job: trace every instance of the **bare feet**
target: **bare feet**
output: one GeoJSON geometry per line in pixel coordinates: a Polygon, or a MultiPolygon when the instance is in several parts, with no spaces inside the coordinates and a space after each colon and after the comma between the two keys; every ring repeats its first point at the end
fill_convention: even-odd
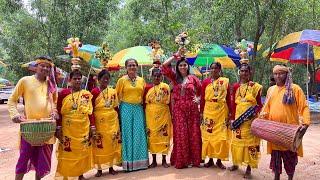
{"type": "Polygon", "coordinates": [[[157,164],[156,162],[152,162],[152,164],[147,167],[150,168],[154,168],[158,165],[157,164]]]}
{"type": "Polygon", "coordinates": [[[248,165],[245,173],[243,177],[244,178],[246,179],[250,179],[251,177],[251,167],[249,166],[248,165]]]}
{"type": "Polygon", "coordinates": [[[102,170],[98,170],[96,174],[95,173],[95,177],[101,177],[102,175],[102,170]]]}
{"type": "Polygon", "coordinates": [[[251,172],[246,172],[243,177],[243,178],[247,179],[251,179],[252,175],[251,177],[251,172]]]}
{"type": "Polygon", "coordinates": [[[211,157],[208,162],[209,163],[205,163],[204,166],[204,167],[208,168],[214,165],[213,159],[211,157]]]}
{"type": "Polygon", "coordinates": [[[228,167],[229,172],[230,171],[234,171],[239,169],[239,167],[235,165],[234,165],[230,167],[228,167]]]}
{"type": "Polygon", "coordinates": [[[113,167],[110,167],[109,170],[109,174],[116,175],[118,172],[113,169],[113,167]]]}
{"type": "Polygon", "coordinates": [[[166,161],[162,161],[162,165],[165,169],[166,168],[170,167],[167,163],[166,161]]]}
{"type": "Polygon", "coordinates": [[[219,167],[221,169],[226,169],[226,168],[222,163],[220,159],[218,159],[218,161],[216,163],[217,167],[219,167]]]}
{"type": "Polygon", "coordinates": [[[82,175],[81,175],[77,178],[80,180],[86,180],[86,178],[82,175]]]}

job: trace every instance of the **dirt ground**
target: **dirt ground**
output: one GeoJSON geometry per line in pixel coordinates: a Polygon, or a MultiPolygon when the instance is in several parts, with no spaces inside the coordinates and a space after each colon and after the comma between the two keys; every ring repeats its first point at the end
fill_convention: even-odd
{"type": "MultiPolygon", "coordinates": [[[[94,177],[95,170],[90,171],[84,175],[86,178],[93,179],[114,179],[118,180],[127,179],[154,179],[158,180],[181,179],[206,179],[215,180],[242,179],[242,175],[245,169],[243,166],[237,172],[230,172],[226,170],[220,170],[217,168],[191,168],[179,170],[172,167],[166,169],[159,165],[157,168],[129,173],[120,172],[122,168],[114,168],[120,171],[117,175],[111,175],[106,172],[104,172],[103,176],[99,178],[94,177]]],[[[0,148],[8,148],[9,150],[1,152],[0,149],[0,180],[9,180],[14,179],[15,171],[15,166],[18,156],[18,135],[19,125],[11,122],[9,118],[6,104],[0,106],[0,148]]],[[[308,130],[303,140],[304,148],[304,158],[299,158],[299,162],[296,168],[295,179],[315,180],[320,178],[320,124],[313,124],[308,130]]],[[[269,168],[270,155],[266,155],[266,142],[262,141],[262,155],[258,169],[253,169],[252,174],[253,174],[252,179],[273,179],[273,175],[269,168]]],[[[54,179],[55,171],[57,162],[54,153],[53,155],[52,170],[50,174],[43,179],[54,179]]],[[[32,170],[30,173],[26,174],[24,179],[34,179],[34,173],[32,170]]],[[[280,177],[283,179],[288,179],[285,173],[280,177]]],[[[231,162],[224,162],[226,166],[231,166],[231,162]]],[[[18,109],[22,109],[21,105],[18,109]]],[[[158,162],[161,162],[159,157],[158,162]]]]}

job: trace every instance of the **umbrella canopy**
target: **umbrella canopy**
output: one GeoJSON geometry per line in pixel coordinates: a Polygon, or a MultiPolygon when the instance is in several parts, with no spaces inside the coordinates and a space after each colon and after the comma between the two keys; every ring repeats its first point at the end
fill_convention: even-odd
{"type": "Polygon", "coordinates": [[[189,62],[191,65],[202,66],[208,66],[213,62],[220,62],[224,68],[233,68],[240,64],[239,59],[240,61],[240,56],[234,52],[235,51],[231,48],[226,46],[221,46],[217,44],[205,44],[200,50],[196,57],[192,54],[187,54],[187,58],[189,62]]]}
{"type": "MultiPolygon", "coordinates": [[[[27,68],[29,71],[34,72],[36,71],[36,62],[34,61],[32,61],[21,65],[21,67],[27,68]]],[[[64,78],[67,74],[67,72],[66,72],[60,68],[56,67],[55,70],[56,68],[55,72],[57,76],[57,78],[64,78]]]]}
{"type": "Polygon", "coordinates": [[[116,67],[120,66],[123,67],[125,66],[125,62],[127,59],[132,58],[137,60],[139,65],[152,65],[153,61],[151,54],[152,48],[148,46],[137,46],[125,49],[124,49],[116,53],[113,57],[111,61],[109,61],[108,66],[109,67],[116,67]]]}
{"type": "Polygon", "coordinates": [[[32,61],[21,65],[21,67],[27,68],[29,71],[35,72],[36,70],[36,62],[34,61],[32,61]]]}
{"type": "Polygon", "coordinates": [[[197,67],[191,66],[190,67],[190,73],[193,74],[198,77],[201,77],[202,75],[200,71],[197,67]]]}
{"type": "Polygon", "coordinates": [[[297,32],[296,32],[289,34],[279,41],[276,46],[273,53],[271,54],[271,58],[275,59],[277,61],[287,62],[301,64],[311,63],[315,60],[320,58],[320,48],[319,50],[320,42],[320,31],[318,30],[305,30],[297,32]]]}
{"type": "Polygon", "coordinates": [[[100,63],[99,59],[95,58],[95,52],[101,49],[101,47],[96,46],[88,44],[84,45],[79,49],[79,56],[84,60],[89,63],[89,65],[95,68],[99,68],[101,67],[101,63],[100,63]]]}

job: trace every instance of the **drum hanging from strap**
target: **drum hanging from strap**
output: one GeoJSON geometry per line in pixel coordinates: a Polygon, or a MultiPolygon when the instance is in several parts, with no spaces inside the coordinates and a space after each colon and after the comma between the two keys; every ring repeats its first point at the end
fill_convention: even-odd
{"type": "Polygon", "coordinates": [[[33,120],[29,120],[25,122],[21,122],[20,125],[20,130],[21,134],[24,139],[25,140],[33,146],[40,146],[51,139],[54,135],[56,130],[56,123],[54,120],[47,118],[49,119],[33,120]]]}
{"type": "Polygon", "coordinates": [[[257,118],[252,122],[251,127],[251,131],[253,135],[280,146],[282,146],[290,150],[291,151],[296,152],[299,147],[301,144],[303,135],[304,135],[306,131],[301,131],[301,126],[271,121],[257,118]]]}

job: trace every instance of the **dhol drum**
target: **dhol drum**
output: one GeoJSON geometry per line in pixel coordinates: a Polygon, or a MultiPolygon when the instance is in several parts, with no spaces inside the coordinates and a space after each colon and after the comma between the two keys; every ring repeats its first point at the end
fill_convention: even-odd
{"type": "Polygon", "coordinates": [[[301,144],[303,136],[307,130],[301,131],[302,126],[290,124],[283,123],[267,120],[257,118],[252,122],[251,127],[251,131],[253,135],[280,146],[282,146],[290,150],[291,151],[296,152],[299,147],[301,144]]]}
{"type": "Polygon", "coordinates": [[[20,123],[20,130],[21,134],[24,139],[25,140],[33,146],[40,146],[44,144],[54,136],[56,129],[56,121],[53,120],[48,118],[49,119],[33,120],[29,120],[25,122],[20,123]]]}

